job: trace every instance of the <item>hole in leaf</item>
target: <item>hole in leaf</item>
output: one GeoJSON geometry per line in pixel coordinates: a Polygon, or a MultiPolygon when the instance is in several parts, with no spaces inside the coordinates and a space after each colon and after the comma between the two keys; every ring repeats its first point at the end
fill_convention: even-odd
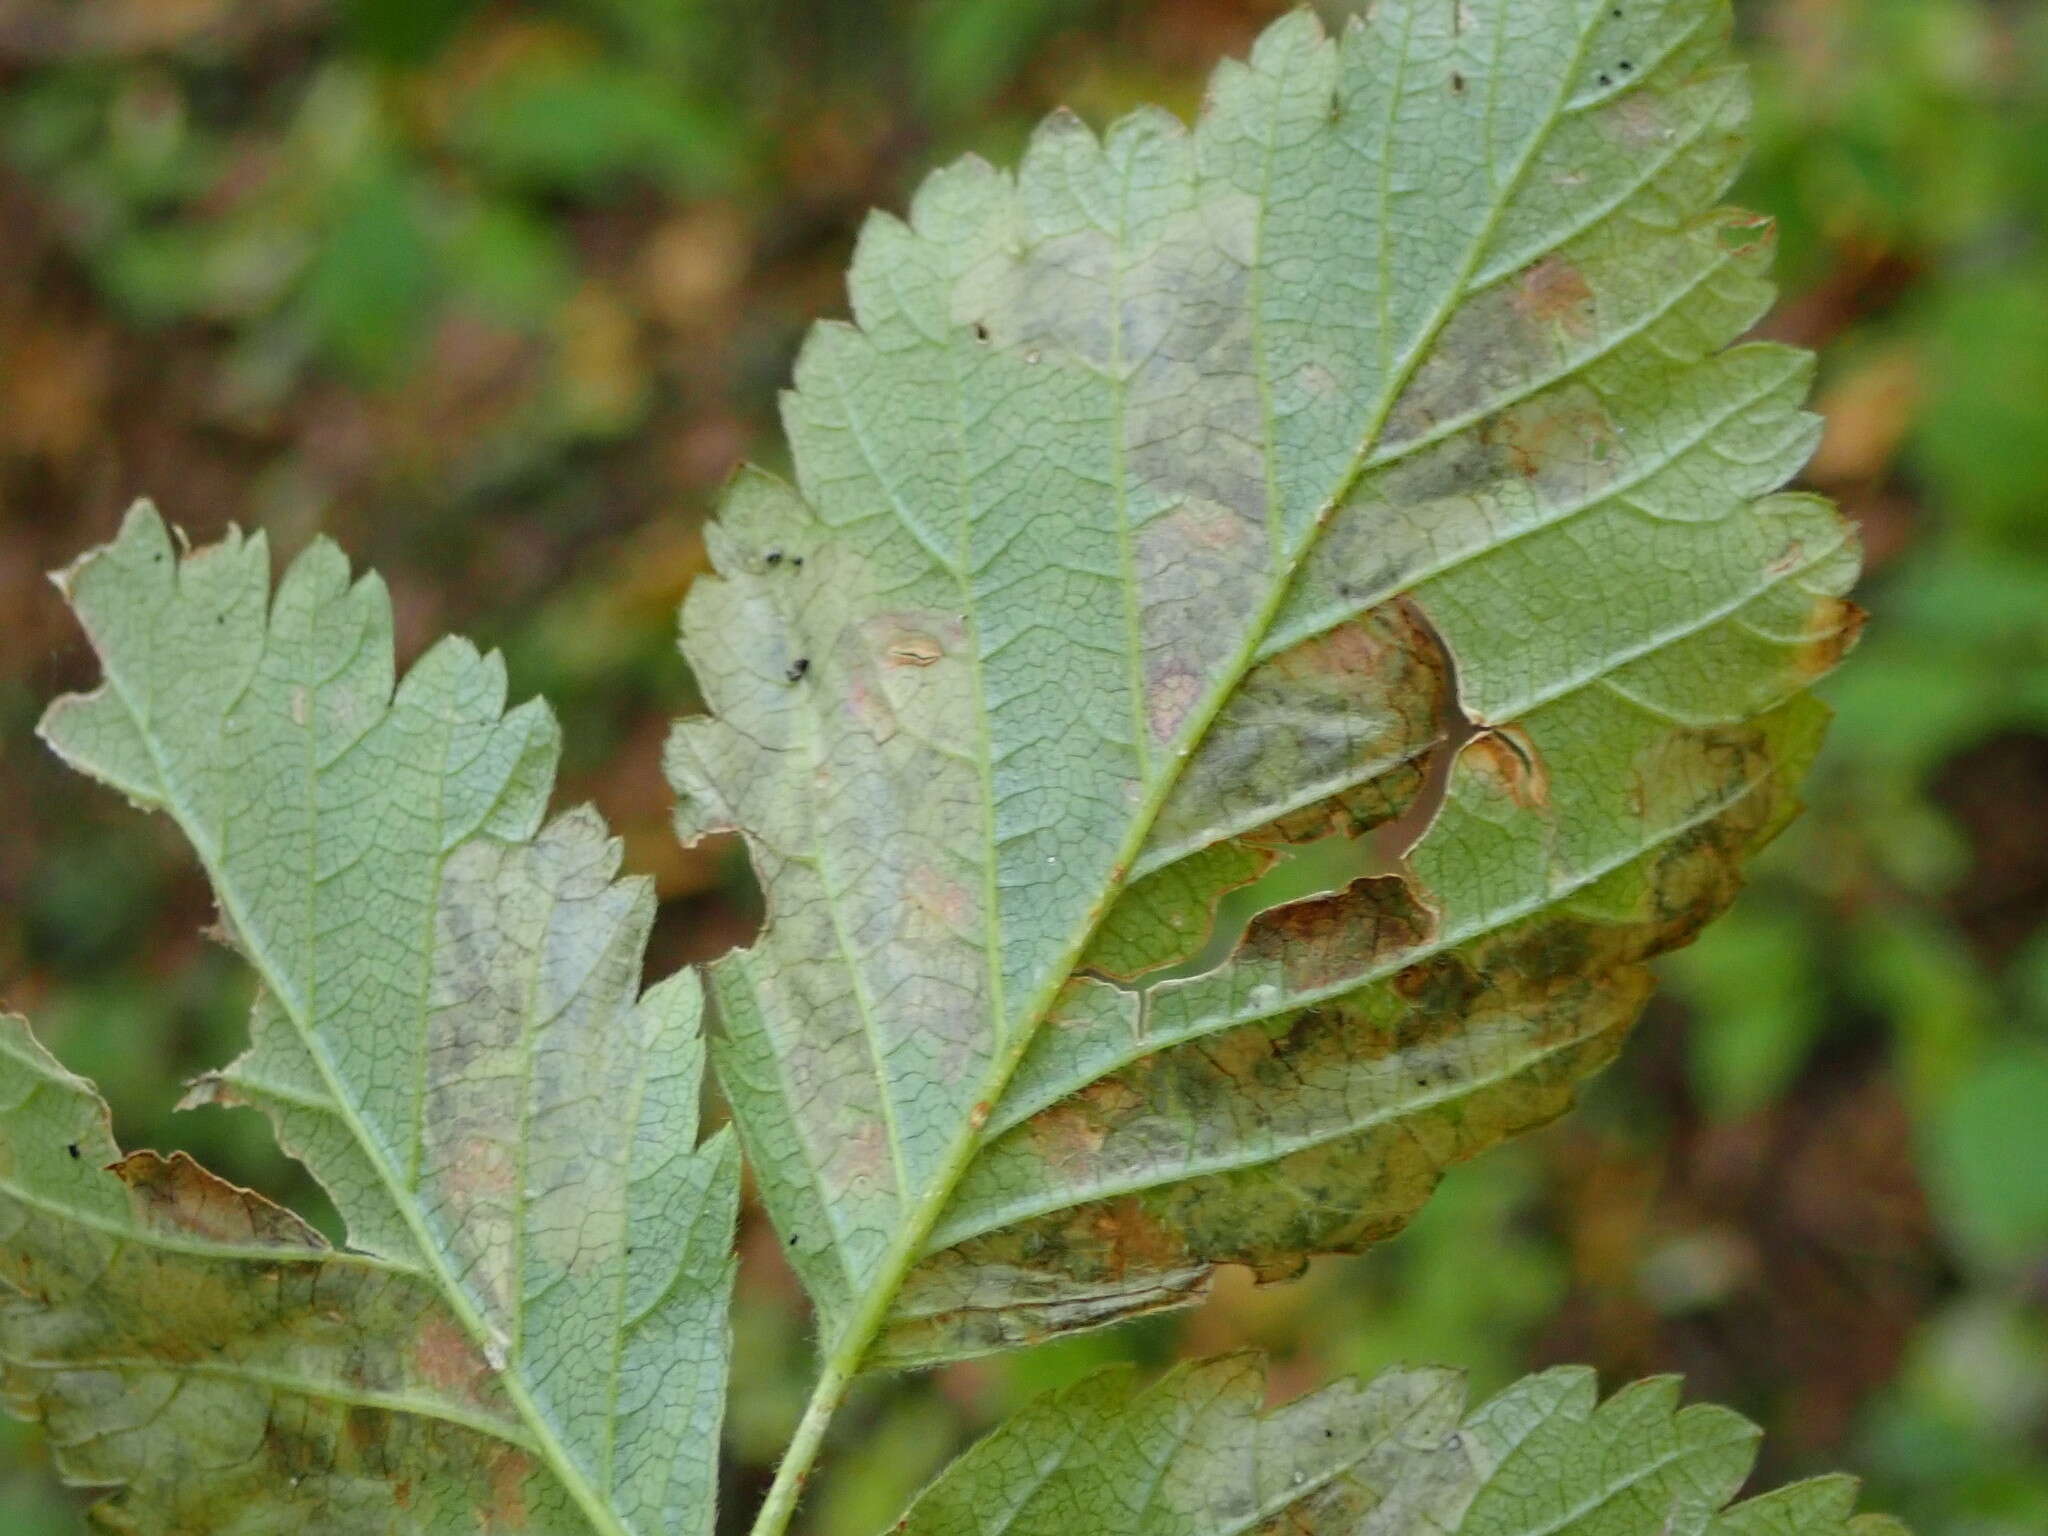
{"type": "Polygon", "coordinates": [[[1724,251],[1732,255],[1743,254],[1775,238],[1775,222],[1767,217],[1746,215],[1733,218],[1722,224],[1718,232],[1719,243],[1724,251]]]}
{"type": "Polygon", "coordinates": [[[1150,970],[1128,981],[1098,978],[1142,995],[1158,985],[1200,977],[1225,965],[1240,948],[1254,922],[1279,909],[1338,896],[1362,880],[1406,876],[1406,858],[1435,821],[1447,798],[1451,768],[1467,744],[1485,729],[1468,715],[1460,703],[1455,658],[1432,625],[1422,618],[1422,627],[1439,651],[1446,681],[1436,738],[1425,759],[1425,779],[1411,802],[1399,815],[1360,835],[1341,832],[1281,850],[1277,862],[1258,878],[1225,893],[1217,903],[1207,939],[1195,953],[1178,962],[1150,970]]]}

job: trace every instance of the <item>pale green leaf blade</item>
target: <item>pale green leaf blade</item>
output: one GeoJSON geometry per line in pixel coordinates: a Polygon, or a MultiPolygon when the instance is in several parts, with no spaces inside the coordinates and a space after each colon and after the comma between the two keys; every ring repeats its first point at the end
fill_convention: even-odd
{"type": "Polygon", "coordinates": [[[1639,1382],[1600,1403],[1591,1371],[1567,1368],[1529,1377],[1467,1415],[1455,1373],[1397,1368],[1364,1385],[1348,1381],[1267,1412],[1265,1371],[1252,1358],[1234,1357],[1180,1368],[1139,1392],[1126,1372],[1108,1372],[1042,1398],[960,1457],[917,1499],[898,1528],[906,1536],[1487,1536],[1861,1536],[1888,1528],[1874,1517],[1854,1517],[1855,1480],[1836,1476],[1793,1485],[1729,1507],[1753,1465],[1759,1431],[1736,1414],[1704,1404],[1679,1409],[1677,1382],[1668,1378],[1639,1382]]]}
{"type": "Polygon", "coordinates": [[[1814,445],[1803,354],[1736,342],[1770,302],[1768,225],[1715,205],[1739,167],[1747,100],[1722,0],[1385,1],[1336,39],[1299,12],[1218,73],[1194,127],[1143,111],[1097,136],[1065,114],[1046,123],[1013,175],[970,160],[931,177],[904,219],[871,222],[850,274],[853,320],[813,334],[786,405],[798,484],[744,476],[712,536],[719,576],[692,589],[682,639],[714,714],[679,726],[669,753],[684,834],[746,832],[769,902],[763,938],[715,967],[721,1079],[831,1350],[871,1362],[946,1359],[1191,1299],[1219,1261],[1277,1274],[1397,1230],[1450,1163],[1554,1114],[1615,1048],[1647,991],[1646,958],[1689,938],[1732,898],[1742,860],[1784,824],[1823,718],[1803,692],[1855,639],[1855,546],[1832,507],[1779,493],[1814,445]]]}
{"type": "Polygon", "coordinates": [[[99,1524],[119,1532],[262,1536],[286,1529],[331,1536],[399,1529],[450,1536],[519,1525],[536,1536],[573,1536],[589,1528],[546,1470],[480,1351],[426,1283],[376,1258],[335,1252],[293,1216],[177,1157],[121,1156],[96,1093],[46,1055],[21,1020],[0,1015],[0,1364],[9,1409],[47,1426],[59,1469],[70,1482],[119,1490],[95,1511],[99,1524]]]}
{"type": "Polygon", "coordinates": [[[213,881],[227,935],[263,980],[246,1056],[196,1087],[195,1100],[256,1103],[337,1201],[354,1246],[430,1283],[499,1375],[531,1442],[597,1532],[709,1530],[726,1358],[737,1152],[726,1135],[697,1146],[702,1059],[699,985],[688,975],[638,991],[654,896],[646,880],[618,878],[619,849],[593,811],[573,811],[543,826],[557,743],[552,719],[537,702],[505,712],[503,663],[451,639],[395,681],[389,602],[374,576],[352,581],[340,553],[320,542],[293,563],[271,598],[267,549],[237,536],[182,558],[154,510],[133,511],[115,542],[77,563],[61,581],[103,662],[105,685],[52,707],[43,734],[63,757],[179,822],[213,881]]]}

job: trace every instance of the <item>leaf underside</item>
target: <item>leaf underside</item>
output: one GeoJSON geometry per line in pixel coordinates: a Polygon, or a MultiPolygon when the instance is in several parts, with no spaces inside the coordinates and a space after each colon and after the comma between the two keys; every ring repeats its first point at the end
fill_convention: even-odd
{"type": "MultiPolygon", "coordinates": [[[[426,1285],[373,1260],[334,1252],[296,1217],[176,1156],[118,1155],[100,1098],[38,1047],[22,1021],[0,1015],[0,1344],[0,1386],[12,1411],[46,1423],[67,1478],[124,1489],[94,1513],[110,1531],[260,1536],[287,1529],[322,1535],[588,1530],[562,1508],[489,1364],[426,1285]]],[[[1817,1478],[1726,1509],[1754,1459],[1755,1429],[1733,1413],[1700,1405],[1677,1413],[1674,1380],[1642,1382],[1597,1407],[1591,1372],[1564,1368],[1526,1379],[1466,1417],[1455,1372],[1396,1369],[1363,1386],[1346,1381],[1268,1413],[1264,1368],[1241,1355],[1180,1368],[1141,1392],[1120,1368],[1041,1398],[949,1467],[894,1529],[904,1536],[1070,1536],[1078,1530],[1165,1536],[1325,1532],[1372,1536],[1904,1536],[1892,1521],[1853,1514],[1854,1480],[1817,1478]]]]}
{"type": "Polygon", "coordinates": [[[482,1354],[418,1277],[335,1251],[286,1212],[215,1178],[181,1155],[120,1157],[99,1098],[46,1055],[18,1019],[0,1018],[0,1143],[7,1157],[0,1197],[0,1280],[11,1290],[0,1312],[8,1405],[46,1425],[69,1480],[124,1490],[97,1511],[102,1525],[118,1531],[237,1533],[383,1531],[408,1518],[417,1531],[474,1531],[479,1516],[494,1523],[543,1496],[533,1455],[482,1354]]]}
{"type": "Polygon", "coordinates": [[[897,1529],[903,1536],[1070,1536],[1077,1531],[1113,1531],[1138,1536],[1283,1536],[1306,1532],[1372,1536],[1904,1536],[1888,1519],[1854,1515],[1856,1483],[1847,1477],[1816,1478],[1728,1507],[1751,1470],[1759,1432],[1729,1410],[1703,1405],[1678,1408],[1678,1385],[1671,1377],[1642,1381],[1599,1403],[1591,1371],[1567,1367],[1528,1377],[1468,1414],[1456,1373],[1431,1369],[1393,1369],[1365,1385],[1347,1381],[1268,1412],[1266,1375],[1257,1360],[1239,1355],[1181,1368],[1140,1392],[1126,1371],[1107,1371],[1039,1400],[956,1461],[918,1499],[897,1529]]]}
{"type": "Polygon", "coordinates": [[[803,351],[785,410],[798,481],[745,473],[711,533],[717,571],[685,603],[682,643],[714,712],[678,726],[668,757],[684,835],[744,831],[769,901],[762,939],[714,967],[720,1081],[825,1338],[879,1365],[962,1357],[1195,1299],[1225,1261],[1274,1277],[1397,1231],[1450,1164],[1552,1116],[1615,1050],[1650,988],[1644,960],[1689,939],[1733,898],[1743,860],[1784,824],[1825,715],[1804,691],[1854,640],[1854,542],[1832,507],[1778,491],[1815,443],[1803,353],[1733,342],[1769,303],[1765,221],[1714,206],[1739,165],[1747,100],[1718,0],[1384,0],[1337,38],[1297,13],[1217,74],[1195,127],[1143,111],[1098,137],[1065,114],[1043,125],[1014,176],[970,159],[930,178],[905,220],[874,218],[851,270],[853,323],[821,325],[803,351]],[[1311,880],[1308,898],[1255,906],[1281,879],[1311,880]]]}
{"type": "MultiPolygon", "coordinates": [[[[451,639],[395,682],[388,596],[323,542],[296,560],[273,595],[265,543],[238,537],[182,557],[155,510],[138,506],[112,542],[60,578],[104,665],[102,688],[55,704],[41,729],[67,761],[179,822],[213,882],[226,939],[259,973],[249,1052],[194,1086],[191,1102],[254,1103],[332,1196],[347,1226],[350,1255],[309,1252],[310,1236],[250,1197],[252,1252],[195,1265],[151,1253],[152,1237],[232,1202],[200,1171],[182,1163],[162,1209],[93,1172],[115,1155],[101,1130],[76,1160],[37,1115],[84,1122],[101,1112],[14,1027],[0,1219],[18,1227],[6,1251],[79,1278],[114,1265],[89,1291],[34,1279],[8,1317],[5,1353],[20,1364],[16,1400],[77,1432],[76,1477],[132,1483],[113,1518],[147,1531],[278,1530],[276,1511],[295,1507],[299,1460],[327,1453],[409,1529],[666,1535],[710,1530],[725,1376],[738,1157],[728,1134],[697,1145],[703,1050],[698,982],[687,974],[638,993],[654,893],[644,880],[617,880],[619,848],[587,809],[542,824],[556,759],[556,727],[537,703],[505,713],[503,663],[451,639]],[[248,1515],[231,1514],[255,1468],[183,1453],[184,1437],[216,1411],[284,1481],[248,1515]],[[453,1395],[492,1448],[445,1447],[446,1428],[408,1420],[409,1401],[355,1403],[356,1378],[453,1395]],[[224,1374],[157,1318],[159,1283],[220,1302],[197,1336],[255,1367],[224,1374]],[[124,1197],[151,1208],[121,1225],[124,1197]]],[[[349,1511],[321,1530],[382,1529],[349,1511]]]]}

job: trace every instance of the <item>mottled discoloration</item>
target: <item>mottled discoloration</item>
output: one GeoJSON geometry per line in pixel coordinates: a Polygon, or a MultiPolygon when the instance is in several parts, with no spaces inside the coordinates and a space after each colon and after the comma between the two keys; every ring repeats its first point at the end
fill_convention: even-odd
{"type": "Polygon", "coordinates": [[[960,1242],[933,1257],[905,1289],[905,1327],[891,1339],[892,1351],[920,1352],[924,1316],[959,1294],[989,1313],[1020,1289],[1017,1276],[1046,1270],[1072,1277],[1078,1289],[1132,1297],[1141,1310],[1171,1299],[1183,1276],[1223,1262],[1244,1263],[1269,1280],[1297,1273],[1312,1252],[1356,1250],[1400,1230],[1447,1166],[1562,1111],[1578,1078],[1610,1057],[1648,989],[1645,973],[1626,970],[1599,984],[1538,973],[1496,984],[1443,1019],[1395,1012],[1386,999],[1302,1012],[1284,1026],[1256,1025],[1151,1056],[1120,1074],[1113,1099],[1098,1089],[1085,1119],[1072,1104],[1058,1106],[994,1146],[982,1182],[1072,1190],[1075,1204],[960,1242]],[[1085,1191],[1121,1184],[1132,1192],[1087,1198],[1085,1191]],[[1054,1137],[1061,1139],[1058,1162],[1039,1161],[1054,1137]]]}
{"type": "MultiPolygon", "coordinates": [[[[797,483],[744,474],[708,539],[718,576],[694,584],[682,628],[711,715],[679,726],[668,754],[684,836],[743,832],[769,908],[761,941],[715,967],[726,1093],[836,1365],[950,1358],[1188,1301],[1228,1262],[1270,1279],[1399,1230],[1447,1166],[1554,1114],[1617,1047],[1649,984],[1645,959],[1688,938],[1733,896],[1742,860],[1782,825],[1819,724],[1798,690],[1853,640],[1854,549],[1831,510],[1775,491],[1812,448],[1804,363],[1783,348],[1729,346],[1767,303],[1766,244],[1709,210],[1736,162],[1745,99],[1708,0],[1606,7],[1390,0],[1336,40],[1303,11],[1218,75],[1196,126],[1141,111],[1099,136],[1065,113],[1040,128],[1015,176],[963,161],[862,232],[847,322],[816,329],[786,401],[797,483]],[[1221,902],[1280,863],[1332,893],[1261,912],[1208,963],[1221,902]],[[915,1266],[873,1354],[866,1334],[906,1261],[915,1266]]],[[[64,1430],[161,1395],[207,1465],[289,1476],[283,1519],[357,1488],[361,1526],[563,1530],[600,1505],[628,1532],[708,1530],[733,1181],[729,1142],[696,1148],[695,991],[637,987],[652,901],[587,812],[543,826],[555,741],[543,710],[504,710],[502,666],[451,644],[396,680],[384,596],[318,547],[269,601],[261,543],[235,538],[183,561],[143,514],[66,579],[113,684],[50,715],[57,749],[190,832],[264,981],[249,1055],[199,1093],[260,1103],[337,1197],[357,1255],[238,1235],[257,1209],[167,1162],[79,1188],[123,1235],[166,1208],[236,1251],[52,1240],[22,1272],[35,1353],[114,1326],[143,1330],[132,1380],[50,1366],[26,1393],[64,1430]],[[283,1416],[271,1382],[184,1379],[193,1337],[219,1354],[312,1372],[283,1416]],[[171,1317],[132,1316],[160,1281],[171,1317]]],[[[1221,1501],[1231,1529],[1380,1518],[1363,1493],[1265,1486],[1285,1457],[1150,1486],[1221,1501]]],[[[156,1492],[163,1440],[60,1433],[78,1472],[156,1492]]],[[[1420,1494],[1390,1528],[1486,1530],[1420,1494]]],[[[39,1178],[93,1174],[75,1135],[41,1144],[39,1178]]],[[[236,1471],[167,1488],[188,1503],[244,1496],[236,1471]]],[[[1228,1372],[1207,1383],[1219,1403],[1249,1400],[1228,1372]]],[[[1539,1420],[1584,1419],[1561,1390],[1539,1420]]]]}
{"type": "Polygon", "coordinates": [[[939,932],[954,938],[960,937],[978,914],[978,904],[973,893],[960,881],[949,877],[933,866],[922,866],[911,870],[907,883],[910,901],[935,924],[939,932]]]}
{"type": "Polygon", "coordinates": [[[1645,149],[1668,143],[1676,131],[1667,113],[1648,97],[1632,96],[1619,103],[1609,119],[1615,138],[1632,148],[1645,149]]]}
{"type": "Polygon", "coordinates": [[[488,1503],[478,1518],[481,1529],[495,1536],[500,1531],[512,1536],[529,1531],[531,1514],[529,1494],[534,1468],[530,1457],[518,1450],[508,1450],[495,1457],[489,1470],[490,1492],[488,1503]]]}
{"type": "Polygon", "coordinates": [[[1153,738],[1160,743],[1170,743],[1178,739],[1188,715],[1198,706],[1205,692],[1201,678],[1185,664],[1171,662],[1156,672],[1147,690],[1147,722],[1153,738]]]}
{"type": "Polygon", "coordinates": [[[1092,1085],[1029,1122],[1027,1132],[1033,1141],[1035,1153],[1051,1166],[1084,1169],[1097,1157],[1114,1121],[1136,1108],[1136,1093],[1118,1081],[1106,1080],[1092,1085]]]}
{"type": "Polygon", "coordinates": [[[1314,1252],[1358,1250],[1401,1229],[1449,1165],[1562,1112],[1580,1082],[1612,1057],[1652,986],[1644,960],[1689,940],[1736,895],[1743,860],[1784,823],[1817,723],[1798,705],[1756,725],[1689,730],[1633,714],[1614,697],[1591,693],[1539,712],[1513,733],[1468,744],[1436,832],[1417,853],[1413,876],[1363,881],[1341,895],[1277,910],[1255,924],[1223,972],[1169,989],[1151,1005],[1156,1038],[1070,1096],[1045,1083],[1046,1104],[993,1139],[963,1185],[953,1216],[911,1282],[887,1347],[893,1358],[913,1359],[1033,1337],[1040,1330],[1184,1301],[1214,1264],[1240,1263],[1267,1280],[1293,1274],[1314,1252]],[[1484,868],[1497,905],[1522,878],[1540,895],[1526,915],[1485,917],[1449,884],[1464,867],[1484,868]],[[1605,799],[1588,800],[1589,720],[1606,718],[1622,761],[1603,770],[1605,799]],[[1606,833],[1621,857],[1565,842],[1564,814],[1606,833]],[[1529,762],[1572,769],[1574,794],[1535,793],[1529,762]],[[1652,798],[1615,822],[1633,763],[1656,787],[1652,798]],[[1049,1313],[1047,1295],[1068,1295],[1068,1312],[1049,1313]],[[1614,726],[1635,721],[1636,746],[1614,726]],[[1230,1007],[1255,1017],[1229,1026],[1230,1007]]]}
{"type": "MultiPolygon", "coordinates": [[[[572,1508],[614,1508],[624,1530],[708,1531],[722,1390],[736,1164],[730,1137],[697,1147],[702,1050],[695,978],[640,988],[654,893],[645,881],[619,879],[620,848],[588,808],[546,823],[557,737],[544,706],[506,707],[503,662],[446,640],[398,677],[388,597],[323,542],[295,560],[272,591],[267,549],[237,536],[180,556],[161,517],[139,505],[113,541],[72,568],[67,589],[108,676],[98,693],[58,701],[43,733],[68,761],[174,816],[199,853],[242,952],[261,979],[247,1054],[194,1087],[190,1102],[255,1104],[336,1201],[355,1256],[305,1264],[297,1276],[323,1303],[271,1318],[251,1276],[214,1276],[226,1309],[193,1332],[260,1353],[299,1348],[306,1333],[389,1357],[376,1370],[429,1400],[527,1452],[536,1494],[522,1498],[536,1532],[572,1508]],[[365,1298],[366,1275],[411,1297],[409,1317],[365,1298]],[[672,1226],[674,1242],[634,1244],[632,1231],[654,1219],[672,1226]]],[[[414,1509],[428,1496],[433,1465],[411,1465],[405,1446],[421,1436],[400,1400],[347,1407],[350,1364],[321,1361],[316,1382],[341,1382],[311,1415],[344,1465],[382,1458],[413,1476],[414,1509]]],[[[142,1158],[123,1164],[132,1199],[195,1223],[244,1225],[269,1208],[211,1182],[187,1162],[142,1158]]],[[[123,1392],[169,1388],[253,1442],[275,1392],[260,1381],[181,1382],[150,1355],[123,1392]]],[[[108,1286],[107,1314],[145,1304],[139,1275],[108,1286]]],[[[238,1465],[222,1445],[195,1464],[238,1465]]],[[[474,1449],[460,1496],[476,1498],[474,1449]]],[[[449,1529],[439,1509],[416,1528],[449,1529]]],[[[280,1252],[291,1233],[258,1234],[280,1252]]]]}
{"type": "Polygon", "coordinates": [[[292,1214],[216,1178],[183,1155],[118,1154],[97,1096],[40,1049],[20,1019],[0,1020],[0,1142],[14,1151],[13,1194],[0,1192],[1,1349],[8,1406],[48,1424],[59,1470],[73,1483],[119,1490],[96,1512],[104,1527],[195,1536],[220,1529],[498,1531],[517,1507],[536,1536],[587,1536],[588,1528],[560,1488],[517,1443],[523,1431],[480,1353],[428,1287],[373,1260],[338,1255],[292,1214]]]}
{"type": "Polygon", "coordinates": [[[490,1392],[491,1368],[471,1338],[455,1320],[438,1311],[421,1318],[412,1346],[413,1360],[422,1380],[438,1391],[458,1399],[472,1399],[490,1392]]]}
{"type": "Polygon", "coordinates": [[[1593,325],[1593,292],[1582,273],[1562,257],[1551,256],[1529,268],[1517,278],[1512,303],[1518,316],[1535,326],[1553,326],[1579,337],[1589,333],[1593,325]]]}
{"type": "Polygon", "coordinates": [[[1496,447],[1518,477],[1560,488],[1615,478],[1602,469],[1618,462],[1616,424],[1603,403],[1589,393],[1559,392],[1503,412],[1481,425],[1481,441],[1496,447]]]}

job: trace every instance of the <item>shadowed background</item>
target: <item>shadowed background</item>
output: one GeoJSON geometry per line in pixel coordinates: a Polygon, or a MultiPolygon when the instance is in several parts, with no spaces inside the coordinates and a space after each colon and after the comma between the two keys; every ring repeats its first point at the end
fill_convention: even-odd
{"type": "MultiPolygon", "coordinates": [[[[1097,122],[1147,100],[1192,113],[1213,59],[1240,50],[1280,6],[1249,0],[0,0],[0,1005],[27,1013],[66,1063],[104,1085],[124,1143],[182,1147],[320,1218],[326,1209],[251,1111],[170,1114],[183,1079],[237,1051],[251,983],[201,932],[211,902],[176,833],[63,770],[31,739],[42,704],[94,670],[44,573],[109,535],[128,500],[148,492],[199,541],[239,521],[291,551],[325,531],[391,583],[404,657],[451,629],[506,650],[516,694],[548,693],[568,737],[562,804],[594,799],[664,896],[656,971],[744,942],[759,907],[736,849],[675,845],[657,755],[669,717],[699,707],[672,643],[674,606],[704,563],[699,527],[742,456],[784,467],[772,402],[809,320],[844,308],[840,277],[864,208],[900,205],[923,170],[966,149],[1012,161],[1035,118],[1062,101],[1097,122]]],[[[1108,1360],[1265,1348],[1284,1393],[1404,1358],[1463,1365],[1483,1392],[1539,1364],[1588,1359],[1608,1378],[1671,1370],[1764,1423],[1774,1477],[1847,1465],[1925,1536],[2040,1536],[2048,1519],[2048,10],[2035,0],[1737,0],[1758,99],[1757,155],[1738,197],[1781,218],[1783,301],[1765,331],[1820,350],[1827,436],[1808,476],[1863,525],[1869,638],[1825,692],[1841,713],[1802,820],[1767,856],[1738,910],[1677,958],[1630,1051],[1562,1124],[1456,1172],[1406,1236],[1268,1291],[1229,1281],[1202,1311],[868,1388],[808,1504],[812,1532],[870,1536],[960,1443],[1033,1392],[1108,1360]]],[[[748,1214],[729,1433],[729,1524],[746,1514],[801,1406],[808,1365],[800,1297],[760,1219],[748,1214]]],[[[33,1432],[0,1427],[0,1532],[69,1536],[80,1501],[55,1490],[33,1432]]]]}

